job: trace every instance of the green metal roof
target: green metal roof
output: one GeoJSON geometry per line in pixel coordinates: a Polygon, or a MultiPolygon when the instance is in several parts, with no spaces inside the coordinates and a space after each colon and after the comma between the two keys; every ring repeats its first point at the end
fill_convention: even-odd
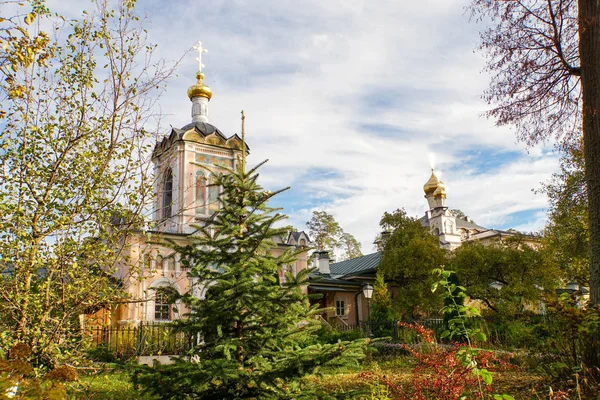
{"type": "Polygon", "coordinates": [[[349,260],[331,264],[330,269],[332,276],[341,276],[359,274],[368,270],[375,269],[379,265],[383,252],[377,252],[349,260]]]}

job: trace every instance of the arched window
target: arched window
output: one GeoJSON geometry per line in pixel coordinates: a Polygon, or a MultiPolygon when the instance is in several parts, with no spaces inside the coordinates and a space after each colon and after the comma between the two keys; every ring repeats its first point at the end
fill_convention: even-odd
{"type": "Polygon", "coordinates": [[[154,303],[154,319],[161,321],[167,321],[172,319],[171,314],[171,310],[172,306],[169,302],[168,297],[164,290],[157,289],[155,294],[154,303]]]}
{"type": "Polygon", "coordinates": [[[448,233],[453,233],[454,224],[450,221],[448,219],[445,223],[445,231],[448,233]]]}
{"type": "Polygon", "coordinates": [[[215,211],[219,208],[218,200],[220,191],[220,187],[217,184],[216,176],[212,175],[210,180],[210,184],[208,189],[208,203],[209,209],[211,213],[215,211]]]}
{"type": "Polygon", "coordinates": [[[171,168],[170,168],[165,171],[164,177],[163,188],[163,220],[172,216],[173,191],[173,174],[171,168]]]}
{"type": "Polygon", "coordinates": [[[166,258],[164,258],[163,263],[164,263],[163,266],[164,270],[174,272],[175,270],[175,260],[174,256],[170,256],[166,258]]]}
{"type": "Polygon", "coordinates": [[[196,214],[206,214],[207,179],[204,171],[196,171],[196,214]]]}
{"type": "Polygon", "coordinates": [[[152,272],[152,273],[156,273],[158,272],[162,273],[163,271],[163,258],[160,254],[156,257],[154,269],[153,267],[152,272]]]}
{"type": "Polygon", "coordinates": [[[152,271],[152,266],[153,260],[151,254],[144,254],[140,259],[140,264],[142,274],[147,271],[152,271]]]}

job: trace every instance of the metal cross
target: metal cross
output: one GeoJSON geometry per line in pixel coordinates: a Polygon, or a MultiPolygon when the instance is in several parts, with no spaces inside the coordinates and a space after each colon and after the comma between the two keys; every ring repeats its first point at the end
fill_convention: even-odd
{"type": "Polygon", "coordinates": [[[198,71],[201,72],[203,67],[204,67],[204,64],[202,64],[202,53],[207,53],[208,51],[207,49],[202,47],[202,43],[203,42],[199,41],[198,42],[193,48],[194,49],[198,52],[198,58],[197,56],[196,60],[198,63],[198,71]]]}

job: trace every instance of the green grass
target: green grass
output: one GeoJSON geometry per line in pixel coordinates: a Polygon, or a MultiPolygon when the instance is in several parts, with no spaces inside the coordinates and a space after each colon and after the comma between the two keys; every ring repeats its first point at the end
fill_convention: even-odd
{"type": "Polygon", "coordinates": [[[71,387],[68,393],[70,399],[109,400],[150,400],[151,397],[144,396],[139,392],[135,390],[126,372],[115,370],[117,371],[108,371],[82,376],[79,382],[71,387]]]}

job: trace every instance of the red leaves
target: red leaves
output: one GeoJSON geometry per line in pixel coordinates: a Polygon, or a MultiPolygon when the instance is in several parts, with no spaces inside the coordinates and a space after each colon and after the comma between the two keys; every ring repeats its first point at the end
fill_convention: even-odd
{"type": "MultiPolygon", "coordinates": [[[[413,371],[409,385],[394,381],[384,374],[376,372],[365,372],[360,374],[359,378],[366,382],[376,382],[385,386],[388,390],[391,398],[399,400],[426,400],[430,399],[447,400],[458,400],[464,396],[470,399],[482,399],[491,391],[491,387],[482,383],[480,378],[472,373],[472,368],[463,365],[456,356],[461,348],[461,344],[441,345],[435,343],[433,331],[418,324],[400,323],[398,325],[414,330],[423,340],[422,344],[402,346],[416,359],[417,363],[413,371]]],[[[505,361],[498,359],[492,351],[479,351],[475,359],[479,368],[485,368],[491,370],[495,367],[504,365],[505,361]]]]}

